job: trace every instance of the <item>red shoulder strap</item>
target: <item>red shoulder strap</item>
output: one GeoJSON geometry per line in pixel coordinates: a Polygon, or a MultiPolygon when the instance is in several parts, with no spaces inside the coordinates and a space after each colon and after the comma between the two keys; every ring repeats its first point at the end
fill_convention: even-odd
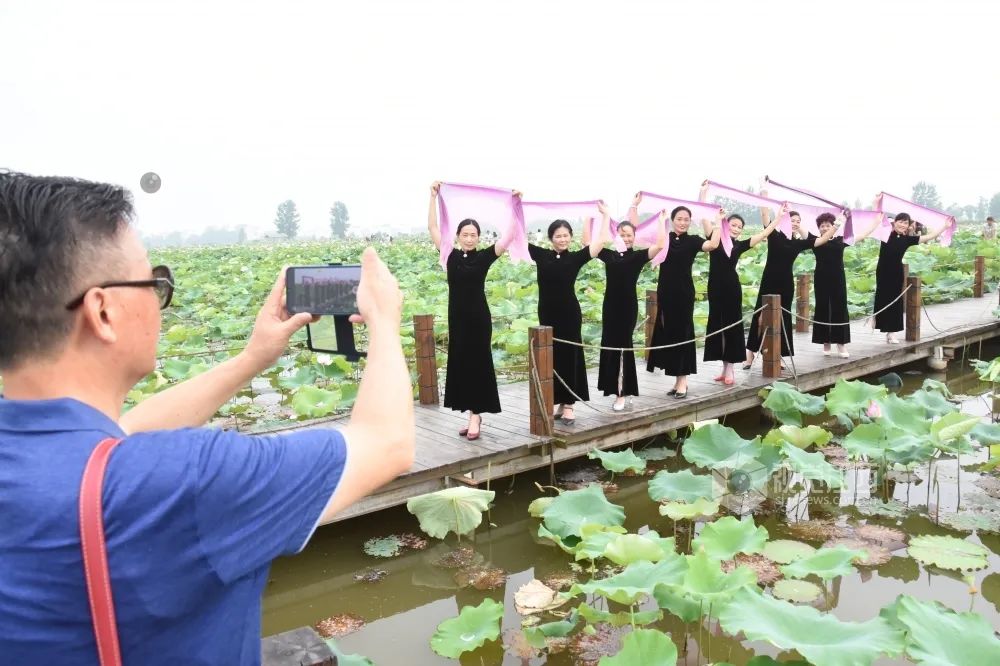
{"type": "Polygon", "coordinates": [[[99,659],[100,666],[121,666],[120,649],[109,575],[103,521],[102,495],[105,472],[110,454],[122,440],[109,438],[100,442],[92,453],[85,468],[81,484],[79,503],[79,516],[81,543],[86,582],[99,659]]]}

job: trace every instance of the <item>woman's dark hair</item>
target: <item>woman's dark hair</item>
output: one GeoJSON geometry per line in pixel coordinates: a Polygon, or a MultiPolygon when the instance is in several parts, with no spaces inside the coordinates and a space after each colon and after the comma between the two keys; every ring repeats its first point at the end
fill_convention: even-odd
{"type": "Polygon", "coordinates": [[[827,223],[834,224],[836,217],[831,213],[827,212],[819,215],[816,220],[817,226],[827,223]]]}
{"type": "Polygon", "coordinates": [[[633,235],[636,231],[635,225],[633,224],[629,221],[623,221],[618,224],[618,230],[619,230],[623,227],[629,227],[633,230],[633,235]]]}
{"type": "Polygon", "coordinates": [[[906,213],[900,213],[895,216],[894,221],[903,221],[909,223],[912,221],[911,217],[906,213]]]}
{"type": "Polygon", "coordinates": [[[682,211],[686,211],[690,217],[692,214],[690,209],[684,206],[678,206],[671,211],[670,220],[674,221],[677,215],[682,211]]]}
{"type": "Polygon", "coordinates": [[[801,216],[799,212],[793,210],[788,212],[789,218],[794,217],[799,217],[801,221],[801,216]]]}
{"type": "Polygon", "coordinates": [[[732,220],[736,219],[740,221],[742,226],[745,226],[745,221],[743,217],[741,215],[737,214],[733,214],[729,216],[728,215],[727,222],[731,222],[732,220]]]}
{"type": "Polygon", "coordinates": [[[571,237],[573,232],[571,225],[565,220],[561,219],[557,219],[550,224],[548,228],[548,239],[551,241],[555,233],[561,228],[565,228],[570,233],[571,237]]]}
{"type": "Polygon", "coordinates": [[[481,231],[480,226],[476,220],[468,218],[461,221],[458,226],[456,232],[456,237],[460,234],[463,228],[467,226],[471,226],[475,227],[478,235],[481,235],[481,231]]]}

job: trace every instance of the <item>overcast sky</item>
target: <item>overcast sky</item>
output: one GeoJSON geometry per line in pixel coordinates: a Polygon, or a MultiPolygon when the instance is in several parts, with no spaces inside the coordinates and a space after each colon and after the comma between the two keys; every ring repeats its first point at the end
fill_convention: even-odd
{"type": "Polygon", "coordinates": [[[122,183],[134,189],[144,234],[242,224],[270,231],[277,204],[290,197],[298,204],[305,232],[327,233],[329,208],[338,198],[348,205],[354,229],[425,224],[427,186],[433,179],[521,188],[527,199],[609,199],[620,211],[637,188],[693,199],[703,177],[746,188],[765,174],[851,202],[883,190],[907,197],[918,179],[936,184],[945,204],[968,204],[999,191],[1000,3],[984,0],[705,2],[378,1],[332,2],[0,0],[0,166],[33,173],[71,175],[122,183]],[[150,170],[160,173],[164,186],[152,196],[138,190],[139,177],[150,170]]]}

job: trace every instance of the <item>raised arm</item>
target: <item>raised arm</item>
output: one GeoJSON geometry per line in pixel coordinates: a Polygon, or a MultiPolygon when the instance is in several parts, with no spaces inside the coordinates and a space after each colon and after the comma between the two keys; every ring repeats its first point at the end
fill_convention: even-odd
{"type": "Polygon", "coordinates": [[[854,235],[854,242],[856,243],[869,237],[884,221],[884,215],[877,217],[873,223],[866,229],[854,235]]]}
{"type": "Polygon", "coordinates": [[[725,217],[725,211],[720,209],[717,216],[716,223],[708,240],[703,243],[701,250],[704,251],[709,252],[717,248],[720,244],[721,236],[722,221],[725,217]]]}
{"type": "Polygon", "coordinates": [[[945,229],[950,225],[944,224],[939,227],[937,231],[919,236],[919,243],[926,243],[930,241],[935,239],[944,232],[945,229]]]}
{"type": "MultiPolygon", "coordinates": [[[[788,208],[787,204],[784,204],[779,214],[765,226],[761,232],[750,237],[749,242],[749,247],[754,247],[768,237],[777,227],[779,220],[788,212],[788,208]]],[[[768,209],[761,209],[769,212],[771,211],[768,209]]]]}
{"type": "Polygon", "coordinates": [[[658,214],[657,225],[657,237],[655,245],[647,249],[649,259],[652,260],[663,248],[666,244],[667,238],[666,222],[668,213],[665,209],[658,214]]]}
{"type": "Polygon", "coordinates": [[[815,248],[823,245],[829,241],[839,229],[842,218],[839,216],[827,231],[817,238],[813,246],[815,248]]]}
{"type": "Polygon", "coordinates": [[[628,220],[633,226],[637,230],[639,222],[638,207],[642,199],[642,192],[637,192],[634,197],[628,212],[628,220]]]}
{"type": "Polygon", "coordinates": [[[609,231],[610,223],[610,215],[605,203],[602,201],[598,203],[598,208],[602,216],[599,230],[590,241],[587,245],[589,245],[590,257],[596,258],[604,246],[610,239],[609,231]]]}
{"type": "MultiPolygon", "coordinates": [[[[497,242],[494,246],[494,249],[497,257],[503,256],[509,246],[513,240],[515,235],[514,223],[513,220],[511,225],[506,232],[497,242]]],[[[512,190],[512,195],[519,199],[522,197],[522,193],[517,190],[512,190]]]]}
{"type": "Polygon", "coordinates": [[[431,190],[428,214],[428,230],[435,247],[440,249],[441,245],[441,237],[438,219],[438,212],[437,199],[441,182],[436,180],[431,186],[431,190]]]}

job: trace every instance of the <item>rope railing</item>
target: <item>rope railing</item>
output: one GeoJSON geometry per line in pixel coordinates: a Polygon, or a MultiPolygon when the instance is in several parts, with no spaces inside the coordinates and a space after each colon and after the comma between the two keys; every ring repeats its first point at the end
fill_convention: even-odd
{"type": "Polygon", "coordinates": [[[905,295],[912,285],[907,284],[897,297],[884,307],[878,311],[859,319],[845,322],[824,322],[811,319],[797,314],[781,306],[781,310],[785,313],[815,325],[828,326],[846,326],[858,321],[866,321],[873,318],[878,315],[887,310],[891,307],[905,295]]]}

